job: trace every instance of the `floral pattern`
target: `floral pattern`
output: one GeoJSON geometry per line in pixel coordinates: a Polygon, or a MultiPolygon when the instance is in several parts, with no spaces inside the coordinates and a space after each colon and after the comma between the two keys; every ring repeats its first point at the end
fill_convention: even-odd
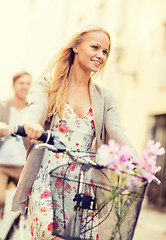
{"type": "MultiPolygon", "coordinates": [[[[66,170],[66,165],[70,162],[68,165],[67,172],[70,176],[78,177],[79,171],[78,164],[71,162],[69,158],[66,154],[60,153],[54,153],[46,149],[39,172],[35,180],[29,195],[29,206],[28,204],[30,224],[31,240],[38,240],[40,239],[49,240],[53,238],[52,234],[53,226],[53,207],[51,194],[50,181],[50,176],[49,172],[54,169],[56,169],[58,176],[55,182],[56,191],[57,195],[56,200],[54,200],[54,206],[56,203],[56,214],[54,223],[56,228],[59,235],[63,234],[64,230],[63,219],[64,216],[66,223],[72,214],[73,210],[73,198],[77,190],[77,184],[66,181],[63,187],[63,179],[62,177],[66,170]],[[62,208],[62,202],[61,198],[62,190],[63,189],[63,193],[67,198],[66,209],[64,214],[62,208]]],[[[58,135],[61,139],[63,138],[66,144],[72,149],[77,150],[77,154],[81,154],[79,150],[83,150],[90,151],[91,143],[95,133],[95,125],[93,119],[92,108],[90,108],[85,116],[81,118],[78,117],[68,102],[66,101],[62,110],[62,119],[60,119],[58,115],[56,115],[52,130],[57,137],[58,135]]],[[[93,238],[94,240],[98,239],[98,231],[96,227],[93,232],[93,238]]],[[[90,175],[90,184],[93,184],[93,180],[90,175]]]]}

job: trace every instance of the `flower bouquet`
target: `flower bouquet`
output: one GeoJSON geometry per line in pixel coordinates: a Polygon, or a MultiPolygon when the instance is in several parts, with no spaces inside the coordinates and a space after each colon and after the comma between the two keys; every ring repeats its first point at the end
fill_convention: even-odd
{"type": "Polygon", "coordinates": [[[154,175],[162,168],[159,166],[157,166],[157,156],[164,154],[165,152],[164,148],[161,148],[159,142],[155,142],[151,140],[147,141],[146,147],[138,158],[132,158],[133,154],[130,148],[126,146],[121,146],[113,140],[110,140],[108,145],[103,145],[98,149],[97,160],[97,164],[109,169],[106,174],[107,178],[110,183],[110,191],[104,192],[101,202],[98,202],[98,209],[103,209],[107,207],[107,214],[109,211],[109,216],[105,219],[105,223],[100,227],[102,234],[105,233],[105,239],[114,240],[130,240],[133,238],[134,232],[141,207],[144,196],[145,191],[148,183],[154,181],[159,184],[161,182],[154,175]]]}
{"type": "Polygon", "coordinates": [[[97,155],[92,152],[80,152],[74,156],[72,151],[66,152],[70,158],[63,164],[50,172],[50,183],[53,206],[53,230],[52,234],[68,240],[96,240],[100,239],[109,240],[131,240],[133,236],[147,184],[152,181],[160,182],[154,175],[160,170],[156,163],[158,155],[161,155],[166,151],[160,147],[160,142],[148,141],[145,149],[139,158],[132,158],[133,154],[127,146],[121,146],[111,139],[108,145],[102,145],[98,150],[97,155]]]}

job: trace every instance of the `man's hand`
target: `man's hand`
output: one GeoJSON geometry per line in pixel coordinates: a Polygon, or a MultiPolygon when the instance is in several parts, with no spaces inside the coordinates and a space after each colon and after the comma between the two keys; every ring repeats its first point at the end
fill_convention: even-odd
{"type": "Polygon", "coordinates": [[[3,122],[0,122],[0,137],[7,137],[11,135],[11,130],[7,124],[3,122]]]}

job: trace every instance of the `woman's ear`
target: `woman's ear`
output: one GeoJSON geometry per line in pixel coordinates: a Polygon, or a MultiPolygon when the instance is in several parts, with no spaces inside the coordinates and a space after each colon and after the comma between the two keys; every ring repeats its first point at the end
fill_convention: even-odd
{"type": "Polygon", "coordinates": [[[74,53],[78,53],[78,45],[75,45],[73,48],[74,53]]]}

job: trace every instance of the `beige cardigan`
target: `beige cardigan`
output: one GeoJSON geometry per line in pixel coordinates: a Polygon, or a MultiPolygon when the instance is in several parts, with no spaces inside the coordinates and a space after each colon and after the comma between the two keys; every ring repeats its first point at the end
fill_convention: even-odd
{"type": "MultiPolygon", "coordinates": [[[[106,139],[113,139],[122,145],[127,144],[134,150],[135,154],[137,154],[134,149],[125,135],[120,123],[120,120],[115,101],[113,97],[111,92],[107,89],[99,86],[95,84],[90,81],[89,87],[92,104],[92,108],[95,126],[95,137],[92,144],[94,150],[96,150],[101,144],[106,142],[106,139]]],[[[27,160],[21,175],[16,191],[15,195],[13,199],[12,210],[15,211],[22,210],[20,211],[25,211],[25,207],[27,206],[28,198],[30,190],[37,175],[40,168],[44,150],[35,150],[34,145],[30,145],[26,139],[24,143],[27,150],[27,160]]],[[[44,128],[46,130],[51,128],[51,125],[54,119],[52,119],[51,123],[45,122],[47,112],[48,108],[48,102],[49,94],[43,90],[49,87],[49,81],[45,78],[35,85],[30,92],[29,97],[29,101],[26,113],[23,120],[33,122],[40,123],[44,128]]]]}

